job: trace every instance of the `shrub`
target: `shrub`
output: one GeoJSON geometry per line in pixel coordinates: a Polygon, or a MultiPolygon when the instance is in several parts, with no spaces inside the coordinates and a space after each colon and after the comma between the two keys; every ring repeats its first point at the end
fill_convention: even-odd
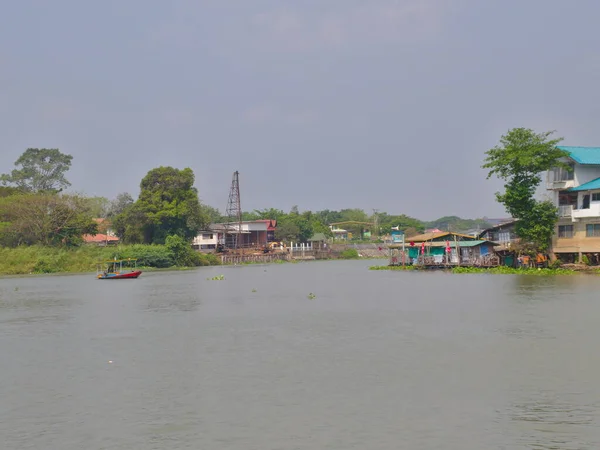
{"type": "Polygon", "coordinates": [[[352,248],[341,251],[340,258],[345,259],[355,259],[359,258],[359,255],[357,250],[353,248],[352,248]]]}

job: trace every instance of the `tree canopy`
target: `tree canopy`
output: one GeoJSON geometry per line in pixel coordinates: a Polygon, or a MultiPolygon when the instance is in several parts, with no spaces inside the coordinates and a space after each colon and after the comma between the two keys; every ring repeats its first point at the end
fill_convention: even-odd
{"type": "Polygon", "coordinates": [[[85,198],[75,195],[60,195],[44,193],[40,194],[22,194],[0,198],[0,220],[2,224],[0,231],[0,244],[7,246],[27,245],[66,246],[80,245],[83,241],[83,234],[97,234],[97,224],[93,221],[89,202],[85,198]]]}
{"type": "Polygon", "coordinates": [[[190,242],[208,223],[209,219],[203,212],[199,201],[197,189],[193,186],[195,179],[192,169],[186,168],[181,170],[171,167],[161,167],[150,170],[142,180],[140,186],[140,194],[138,200],[125,208],[114,220],[115,227],[119,236],[126,242],[136,242],[164,244],[168,235],[178,235],[190,242]]]}
{"type": "Polygon", "coordinates": [[[516,224],[516,233],[524,242],[532,245],[541,251],[545,251],[549,246],[558,217],[556,208],[550,201],[540,201],[535,199],[535,192],[542,180],[541,173],[558,166],[568,167],[563,161],[569,154],[556,146],[563,138],[550,139],[554,131],[544,132],[539,134],[530,129],[522,128],[514,128],[501,138],[499,144],[486,152],[483,168],[488,169],[488,179],[494,175],[505,181],[504,192],[496,194],[497,201],[505,206],[506,210],[512,217],[519,219],[516,224]]]}
{"type": "Polygon", "coordinates": [[[13,185],[25,192],[59,192],[71,185],[65,176],[71,165],[73,156],[61,153],[59,149],[33,148],[29,148],[14,162],[18,169],[13,169],[10,174],[6,174],[0,175],[0,181],[5,185],[13,185]]]}

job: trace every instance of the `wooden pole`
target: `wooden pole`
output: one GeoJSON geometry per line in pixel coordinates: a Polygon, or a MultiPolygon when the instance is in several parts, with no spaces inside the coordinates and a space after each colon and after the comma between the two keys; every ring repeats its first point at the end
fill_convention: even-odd
{"type": "Polygon", "coordinates": [[[461,266],[461,253],[459,248],[458,243],[456,236],[457,235],[454,235],[455,249],[456,247],[457,257],[457,262],[458,266],[461,266]]]}

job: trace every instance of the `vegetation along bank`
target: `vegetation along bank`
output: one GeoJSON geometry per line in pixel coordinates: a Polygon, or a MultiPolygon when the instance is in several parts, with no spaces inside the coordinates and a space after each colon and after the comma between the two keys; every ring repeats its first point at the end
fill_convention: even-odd
{"type": "MultiPolygon", "coordinates": [[[[516,268],[501,266],[489,268],[465,267],[455,267],[447,269],[439,269],[443,271],[458,274],[473,273],[527,275],[545,276],[552,275],[570,275],[583,273],[596,274],[600,274],[600,268],[577,268],[579,267],[569,268],[560,267],[552,268],[516,268]]],[[[420,267],[411,265],[409,266],[371,266],[369,270],[413,271],[414,270],[427,270],[420,267]]]]}
{"type": "Polygon", "coordinates": [[[83,246],[74,248],[64,247],[34,246],[23,246],[14,248],[0,247],[0,275],[40,274],[49,273],[79,273],[95,271],[98,261],[111,259],[136,258],[138,266],[144,268],[159,268],[192,267],[220,264],[216,255],[199,253],[189,248],[185,242],[182,246],[176,238],[169,241],[164,245],[149,245],[139,244],[110,247],[83,246]]]}

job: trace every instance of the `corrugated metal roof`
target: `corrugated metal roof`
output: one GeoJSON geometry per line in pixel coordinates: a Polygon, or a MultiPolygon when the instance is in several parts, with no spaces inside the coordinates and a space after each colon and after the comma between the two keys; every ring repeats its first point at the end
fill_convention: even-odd
{"type": "Polygon", "coordinates": [[[579,186],[568,189],[570,191],[574,192],[583,191],[596,190],[600,189],[600,177],[593,180],[583,184],[579,186]]]}
{"type": "Polygon", "coordinates": [[[587,165],[600,165],[600,147],[588,147],[566,146],[556,146],[560,149],[565,151],[569,153],[571,158],[580,164],[587,165]]]}
{"type": "MultiPolygon", "coordinates": [[[[487,243],[493,245],[496,243],[486,240],[474,240],[472,241],[460,241],[456,242],[459,247],[475,247],[487,243]]],[[[446,247],[447,243],[444,241],[440,241],[436,242],[426,242],[425,245],[426,248],[435,247],[446,247]]],[[[389,248],[402,248],[402,244],[392,244],[387,246],[389,248]]],[[[456,246],[454,241],[451,240],[447,242],[451,248],[455,248],[456,246]]],[[[420,248],[421,242],[413,247],[414,248],[420,248]]],[[[405,248],[411,248],[411,246],[405,244],[405,248]]]]}
{"type": "Polygon", "coordinates": [[[432,239],[437,239],[448,236],[456,236],[460,238],[475,239],[475,237],[469,235],[458,233],[451,232],[447,232],[441,231],[443,232],[426,233],[418,235],[404,238],[406,242],[419,242],[434,240],[432,239]]]}

